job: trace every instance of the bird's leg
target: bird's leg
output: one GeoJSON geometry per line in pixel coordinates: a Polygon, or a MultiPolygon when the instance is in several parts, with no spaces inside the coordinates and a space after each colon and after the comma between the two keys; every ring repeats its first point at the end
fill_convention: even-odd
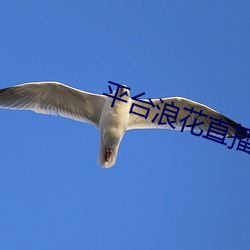
{"type": "Polygon", "coordinates": [[[110,158],[112,151],[111,149],[106,149],[105,156],[105,161],[108,162],[110,158]]]}

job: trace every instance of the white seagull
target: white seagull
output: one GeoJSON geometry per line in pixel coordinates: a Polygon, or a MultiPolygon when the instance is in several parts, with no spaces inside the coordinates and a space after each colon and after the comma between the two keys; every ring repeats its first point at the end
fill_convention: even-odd
{"type": "MultiPolygon", "coordinates": [[[[145,129],[156,128],[181,130],[184,121],[180,121],[190,115],[186,121],[186,125],[195,124],[202,123],[196,126],[195,130],[207,132],[212,119],[222,119],[223,122],[229,123],[226,137],[231,137],[235,136],[238,124],[234,121],[203,104],[181,97],[175,97],[156,99],[151,99],[154,106],[144,102],[150,102],[147,100],[135,100],[130,98],[130,93],[125,84],[118,88],[117,96],[125,101],[116,100],[112,108],[111,106],[114,98],[104,95],[95,94],[79,90],[57,82],[31,82],[7,88],[0,89],[0,107],[9,109],[30,110],[40,113],[45,114],[57,115],[83,122],[90,123],[100,130],[100,147],[98,160],[98,164],[106,168],[110,168],[115,164],[120,143],[126,131],[134,129],[145,129]],[[172,104],[179,108],[178,121],[174,122],[172,117],[169,123],[166,115],[156,117],[157,113],[161,113],[164,107],[165,103],[172,104]],[[145,116],[145,109],[151,109],[146,120],[145,116]],[[129,111],[133,103],[132,113],[129,111]],[[144,109],[140,108],[136,104],[144,107],[144,109]],[[144,116],[137,115],[144,113],[144,116]]],[[[242,126],[237,136],[239,138],[245,138],[245,131],[242,126]]],[[[186,126],[184,130],[191,130],[192,126],[188,127],[186,126]]],[[[111,95],[115,97],[115,90],[111,95]]]]}

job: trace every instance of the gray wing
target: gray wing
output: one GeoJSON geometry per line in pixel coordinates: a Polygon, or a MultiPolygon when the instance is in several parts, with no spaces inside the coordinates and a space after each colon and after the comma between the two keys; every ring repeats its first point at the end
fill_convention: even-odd
{"type": "MultiPolygon", "coordinates": [[[[170,125],[168,121],[166,116],[163,116],[161,120],[160,119],[161,114],[165,104],[166,103],[174,106],[178,108],[173,108],[169,106],[166,106],[169,111],[163,111],[174,118],[169,117],[169,122],[176,121],[170,124],[177,130],[181,130],[183,125],[184,121],[180,121],[189,115],[191,116],[186,120],[186,125],[192,125],[197,117],[196,124],[201,123],[201,125],[195,126],[195,130],[202,130],[205,132],[207,132],[212,121],[217,122],[213,119],[221,120],[232,125],[228,125],[223,123],[221,124],[229,127],[227,134],[227,137],[231,137],[235,135],[238,124],[234,121],[227,117],[214,110],[209,107],[202,104],[185,98],[179,97],[170,97],[172,98],[152,99],[154,107],[148,104],[133,100],[133,112],[139,113],[145,116],[147,111],[146,108],[150,109],[147,119],[144,117],[131,113],[129,124],[127,130],[136,129],[147,129],[154,128],[169,129],[173,129],[170,125]],[[179,107],[178,115],[175,118],[175,116],[179,107]],[[145,109],[141,108],[135,105],[143,106],[145,109]],[[166,124],[159,124],[159,120],[162,123],[166,124]],[[199,115],[200,111],[203,114],[199,115]],[[158,115],[155,119],[155,117],[158,112],[158,115]],[[193,111],[188,111],[192,109],[193,107],[193,111]]],[[[242,126],[238,135],[241,137],[245,137],[245,131],[242,126]]],[[[185,130],[189,130],[192,128],[185,126],[185,130]]],[[[143,100],[149,102],[148,100],[143,100]]]]}
{"type": "Polygon", "coordinates": [[[91,123],[98,127],[100,117],[106,97],[102,95],[98,95],[78,90],[57,82],[36,82],[32,83],[27,83],[4,89],[0,89],[0,107],[2,108],[24,110],[31,110],[40,113],[45,114],[58,115],[79,121],[91,123]]]}

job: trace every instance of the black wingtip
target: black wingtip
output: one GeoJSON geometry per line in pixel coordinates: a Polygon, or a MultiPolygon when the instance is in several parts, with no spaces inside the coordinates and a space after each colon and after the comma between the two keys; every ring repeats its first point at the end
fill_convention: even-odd
{"type": "Polygon", "coordinates": [[[0,94],[6,91],[7,90],[9,89],[7,88],[2,88],[4,89],[0,89],[0,94]]]}
{"type": "Polygon", "coordinates": [[[223,118],[226,122],[230,124],[231,126],[235,131],[235,133],[233,134],[231,134],[227,137],[232,138],[236,137],[235,136],[236,131],[238,131],[237,135],[237,139],[245,139],[249,136],[249,132],[250,130],[246,128],[241,125],[240,124],[240,128],[238,123],[225,116],[223,116],[223,118]]]}
{"type": "Polygon", "coordinates": [[[249,137],[249,129],[246,128],[242,126],[240,126],[240,131],[238,132],[237,139],[245,139],[249,137]]]}

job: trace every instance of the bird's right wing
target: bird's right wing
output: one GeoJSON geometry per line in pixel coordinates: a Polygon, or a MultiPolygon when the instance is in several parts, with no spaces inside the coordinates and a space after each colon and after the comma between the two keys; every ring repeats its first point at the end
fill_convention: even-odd
{"type": "Polygon", "coordinates": [[[0,89],[0,107],[2,108],[24,110],[31,110],[40,113],[45,114],[58,115],[83,122],[88,122],[98,127],[101,114],[106,97],[104,96],[78,90],[57,82],[33,82],[19,85],[3,89],[0,89]]]}
{"type": "MultiPolygon", "coordinates": [[[[133,109],[133,113],[131,113],[130,118],[129,124],[127,130],[136,129],[148,129],[152,128],[171,129],[181,130],[185,121],[186,116],[186,125],[190,126],[185,126],[184,130],[191,130],[191,124],[197,124],[194,130],[202,130],[207,133],[211,122],[217,122],[222,119],[222,125],[228,126],[227,137],[232,137],[235,135],[238,124],[234,121],[227,117],[221,114],[215,110],[207,106],[197,102],[185,98],[179,97],[169,97],[171,98],[153,99],[151,100],[155,107],[153,108],[150,104],[146,104],[145,101],[150,102],[147,100],[141,100],[145,103],[139,101],[133,100],[132,105],[134,104],[133,109]],[[147,119],[145,119],[145,115],[146,109],[150,110],[147,119]],[[167,110],[163,112],[166,102],[168,105],[167,110]],[[144,117],[134,113],[140,114],[144,113],[144,117]],[[167,114],[170,117],[168,122],[167,118],[167,114]],[[170,125],[169,121],[175,121],[170,125]],[[171,115],[173,118],[176,114],[176,119],[172,118],[171,119],[171,115]],[[164,115],[163,115],[161,120],[162,111],[164,115]],[[140,108],[140,106],[144,108],[140,108]]],[[[238,136],[242,138],[245,137],[248,132],[241,126],[239,131],[238,136]]]]}

